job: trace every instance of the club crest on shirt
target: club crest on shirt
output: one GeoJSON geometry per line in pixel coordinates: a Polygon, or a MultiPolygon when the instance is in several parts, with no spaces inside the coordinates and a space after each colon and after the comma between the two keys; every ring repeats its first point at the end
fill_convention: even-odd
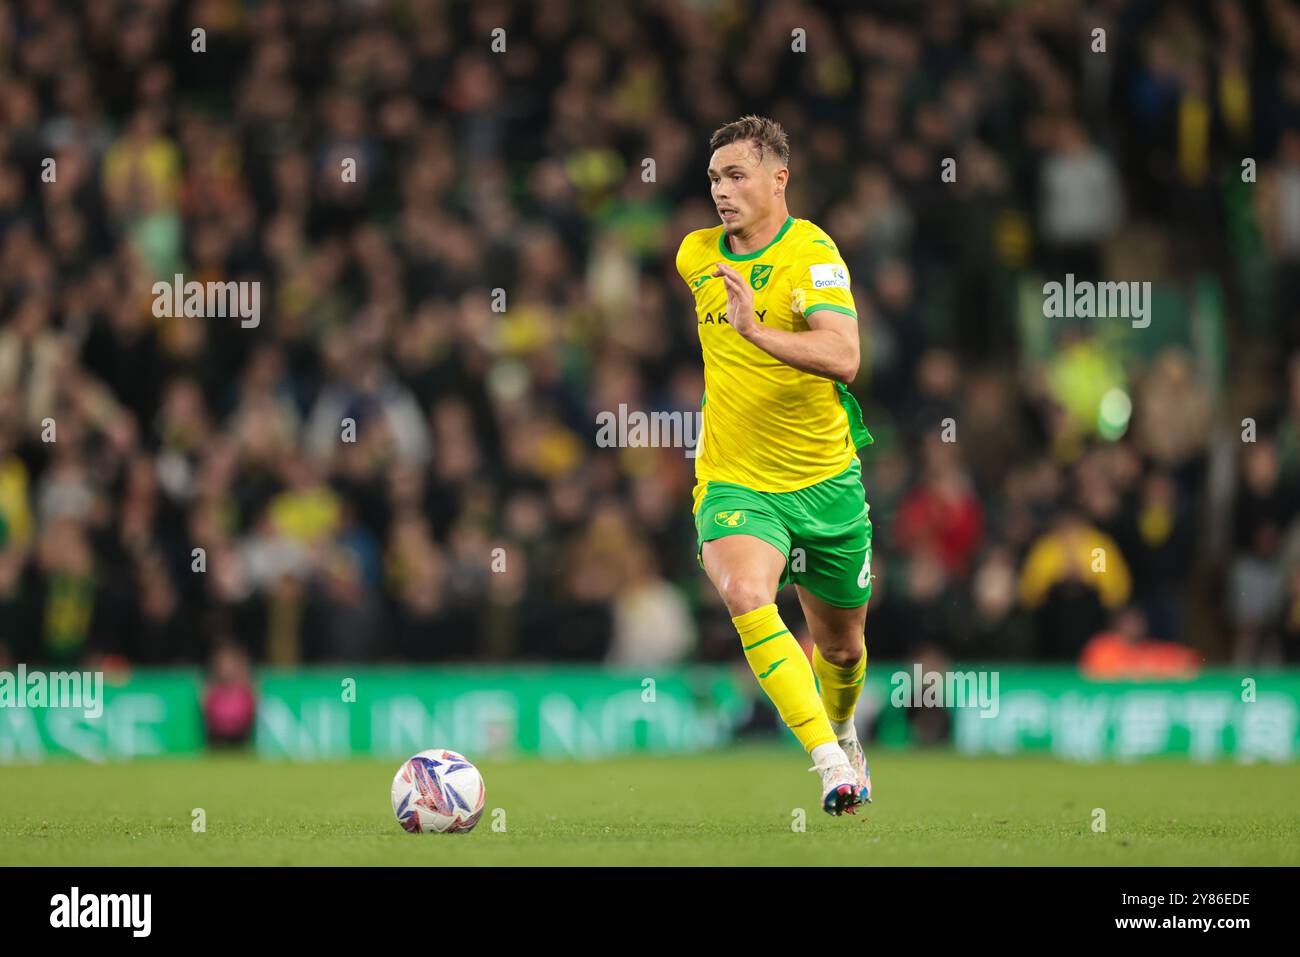
{"type": "Polygon", "coordinates": [[[755,290],[760,290],[765,286],[770,278],[773,266],[764,264],[756,264],[751,268],[750,279],[751,287],[755,290]]]}

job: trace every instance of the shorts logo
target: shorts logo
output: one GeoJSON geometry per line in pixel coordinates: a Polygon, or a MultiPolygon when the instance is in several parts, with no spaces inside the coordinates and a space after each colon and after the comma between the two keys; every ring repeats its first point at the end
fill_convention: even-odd
{"type": "Polygon", "coordinates": [[[726,527],[737,527],[745,524],[746,518],[744,511],[736,510],[738,511],[719,511],[715,516],[714,520],[716,524],[726,527]]]}
{"type": "Polygon", "coordinates": [[[850,288],[846,269],[842,265],[832,264],[817,264],[810,266],[812,285],[814,289],[831,288],[850,288]]]}
{"type": "Polygon", "coordinates": [[[750,278],[751,287],[755,290],[760,290],[765,286],[770,278],[772,269],[772,265],[757,264],[752,267],[750,278]]]}

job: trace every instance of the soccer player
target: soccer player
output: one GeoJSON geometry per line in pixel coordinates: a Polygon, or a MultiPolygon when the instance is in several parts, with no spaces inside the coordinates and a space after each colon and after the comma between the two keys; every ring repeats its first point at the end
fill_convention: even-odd
{"type": "Polygon", "coordinates": [[[784,721],[811,756],[821,776],[823,810],[837,816],[870,801],[870,774],[852,719],[866,671],[865,620],[871,589],[871,532],[857,451],[872,441],[857,403],[847,389],[859,368],[859,336],[848,271],[833,241],[815,223],[790,216],[784,195],[790,178],[788,137],[780,125],[767,117],[747,116],[719,128],[711,137],[710,192],[722,224],[687,234],[676,256],[677,271],[693,292],[704,364],[703,427],[698,441],[693,504],[700,562],[728,609],[752,671],[784,721]],[[811,664],[781,618],[774,600],[779,588],[793,581],[815,645],[811,664]]]}

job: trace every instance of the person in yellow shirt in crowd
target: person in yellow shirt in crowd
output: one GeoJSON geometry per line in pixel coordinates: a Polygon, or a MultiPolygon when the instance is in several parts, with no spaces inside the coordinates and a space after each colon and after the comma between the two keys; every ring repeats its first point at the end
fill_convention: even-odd
{"type": "Polygon", "coordinates": [[[1058,517],[1054,525],[1031,545],[1022,566],[1019,583],[1020,604],[1038,614],[1042,656],[1060,660],[1076,660],[1085,643],[1106,625],[1110,614],[1128,601],[1132,588],[1132,580],[1128,565],[1116,541],[1086,520],[1082,513],[1074,509],[1066,509],[1058,517]]]}

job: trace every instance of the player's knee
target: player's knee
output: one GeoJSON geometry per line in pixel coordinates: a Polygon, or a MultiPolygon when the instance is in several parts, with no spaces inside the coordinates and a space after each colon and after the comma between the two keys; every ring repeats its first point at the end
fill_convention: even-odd
{"type": "Polygon", "coordinates": [[[857,663],[865,652],[862,636],[858,635],[856,642],[849,640],[835,644],[828,644],[825,648],[819,649],[823,658],[830,664],[840,668],[847,668],[857,663]]]}
{"type": "Polygon", "coordinates": [[[772,603],[776,598],[768,584],[757,578],[744,575],[728,576],[720,585],[719,592],[732,617],[736,617],[772,603]]]}

